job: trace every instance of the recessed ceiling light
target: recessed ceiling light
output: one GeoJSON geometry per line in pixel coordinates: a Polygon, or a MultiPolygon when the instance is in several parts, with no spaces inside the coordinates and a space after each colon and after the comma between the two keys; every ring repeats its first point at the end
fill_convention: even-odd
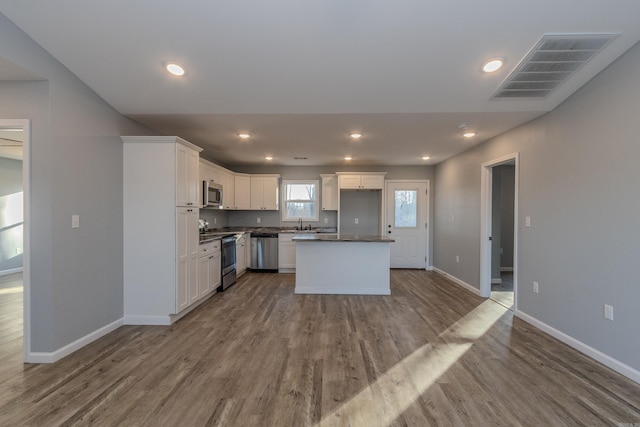
{"type": "Polygon", "coordinates": [[[351,161],[352,159],[352,157],[350,156],[345,156],[344,159],[346,161],[351,161]]]}
{"type": "Polygon", "coordinates": [[[167,71],[172,74],[176,76],[182,76],[186,73],[183,67],[176,63],[167,63],[166,66],[167,71]]]}
{"type": "Polygon", "coordinates": [[[422,160],[429,160],[430,158],[430,156],[424,156],[423,155],[422,160]]]}
{"type": "Polygon", "coordinates": [[[491,73],[489,72],[494,72],[501,68],[503,64],[503,60],[498,58],[493,58],[485,63],[482,68],[484,72],[491,73]]]}
{"type": "Polygon", "coordinates": [[[273,160],[273,157],[271,156],[265,156],[265,160],[269,161],[273,160]]]}
{"type": "Polygon", "coordinates": [[[469,138],[476,136],[476,132],[471,131],[467,131],[463,133],[463,135],[464,137],[469,138]]]}
{"type": "Polygon", "coordinates": [[[362,134],[360,133],[351,133],[350,136],[352,139],[360,139],[362,136],[362,134]]]}
{"type": "Polygon", "coordinates": [[[248,133],[239,133],[238,136],[239,137],[243,139],[247,139],[251,137],[252,136],[248,133]]]}

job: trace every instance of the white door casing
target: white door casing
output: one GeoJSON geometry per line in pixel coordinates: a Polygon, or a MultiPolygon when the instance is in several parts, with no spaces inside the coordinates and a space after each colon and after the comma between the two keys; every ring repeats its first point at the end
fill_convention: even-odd
{"type": "Polygon", "coordinates": [[[428,229],[429,225],[428,210],[428,195],[429,185],[428,181],[396,181],[388,180],[386,184],[386,210],[384,230],[385,235],[396,241],[390,245],[391,257],[391,268],[411,268],[426,269],[428,265],[428,229]]]}
{"type": "Polygon", "coordinates": [[[480,265],[480,295],[488,299],[491,295],[491,242],[490,238],[492,235],[491,219],[493,167],[505,164],[515,164],[515,170],[514,217],[514,234],[513,275],[514,303],[513,307],[514,313],[517,313],[518,279],[518,212],[519,190],[519,153],[516,152],[482,163],[481,168],[481,220],[480,265]]]}

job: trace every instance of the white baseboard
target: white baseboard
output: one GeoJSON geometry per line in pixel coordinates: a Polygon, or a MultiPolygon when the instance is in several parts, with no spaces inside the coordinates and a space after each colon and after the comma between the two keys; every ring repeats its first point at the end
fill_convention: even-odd
{"type": "Polygon", "coordinates": [[[617,360],[558,330],[535,318],[521,311],[518,311],[514,314],[519,318],[543,331],[573,348],[583,353],[615,371],[640,384],[640,371],[637,370],[617,360]]]}
{"type": "Polygon", "coordinates": [[[171,325],[171,320],[170,316],[144,316],[128,315],[124,315],[124,324],[127,325],[171,325]]]}
{"type": "Polygon", "coordinates": [[[502,279],[498,278],[492,278],[491,280],[491,284],[502,284],[502,279]]]}
{"type": "Polygon", "coordinates": [[[436,267],[433,267],[433,270],[437,273],[447,278],[452,281],[458,285],[475,294],[479,296],[481,296],[480,294],[480,290],[467,283],[460,279],[436,267]]]}
{"type": "Polygon", "coordinates": [[[123,325],[123,317],[113,322],[59,349],[52,352],[31,352],[26,355],[25,362],[30,363],[54,363],[59,360],[113,331],[123,325]]]}
{"type": "Polygon", "coordinates": [[[312,287],[314,286],[304,287],[300,287],[296,286],[294,293],[297,294],[321,294],[344,295],[391,295],[390,288],[383,289],[376,287],[368,288],[346,289],[339,287],[334,288],[322,286],[312,287]]]}
{"type": "Polygon", "coordinates": [[[431,265],[429,266],[427,266],[426,269],[428,271],[433,271],[434,269],[435,268],[431,265]]]}
{"type": "Polygon", "coordinates": [[[19,268],[17,268],[5,270],[0,270],[0,276],[8,275],[16,273],[23,272],[23,268],[21,267],[19,268]]]}
{"type": "Polygon", "coordinates": [[[514,270],[514,268],[512,267],[501,267],[500,270],[502,272],[513,272],[514,270]]]}
{"type": "Polygon", "coordinates": [[[209,298],[216,293],[215,289],[204,296],[199,300],[179,313],[168,315],[124,315],[124,325],[144,325],[163,326],[167,326],[172,324],[186,315],[205,302],[209,298]]]}

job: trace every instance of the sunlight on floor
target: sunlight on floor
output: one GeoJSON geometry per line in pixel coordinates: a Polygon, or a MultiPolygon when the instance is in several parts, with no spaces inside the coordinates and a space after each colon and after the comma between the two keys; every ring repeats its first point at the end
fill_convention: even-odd
{"type": "Polygon", "coordinates": [[[389,426],[467,351],[483,335],[507,312],[506,308],[488,299],[442,333],[435,342],[424,345],[385,373],[375,382],[360,392],[343,405],[325,416],[316,426],[350,425],[355,426],[389,426]]]}
{"type": "Polygon", "coordinates": [[[23,292],[23,287],[21,286],[17,287],[15,287],[0,289],[0,295],[6,294],[10,294],[19,293],[23,292]]]}

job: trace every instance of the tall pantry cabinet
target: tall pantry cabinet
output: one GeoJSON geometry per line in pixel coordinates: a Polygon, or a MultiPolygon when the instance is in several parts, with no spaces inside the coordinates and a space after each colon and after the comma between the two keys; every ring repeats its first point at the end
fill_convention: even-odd
{"type": "Polygon", "coordinates": [[[170,324],[178,318],[178,314],[199,298],[197,271],[199,248],[198,223],[201,192],[199,184],[199,153],[202,149],[178,137],[122,136],[123,144],[124,296],[124,324],[170,324]]]}

